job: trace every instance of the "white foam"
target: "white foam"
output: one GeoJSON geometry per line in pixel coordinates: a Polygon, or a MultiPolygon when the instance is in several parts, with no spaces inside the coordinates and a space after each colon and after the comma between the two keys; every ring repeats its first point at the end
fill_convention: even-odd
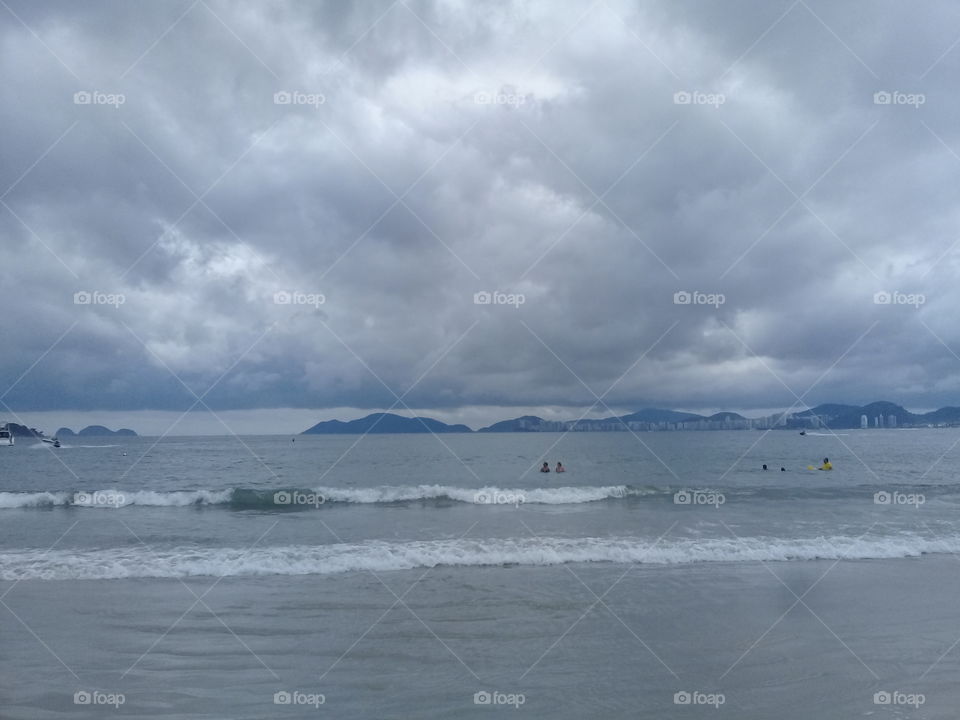
{"type": "MultiPolygon", "coordinates": [[[[633,489],[626,486],[533,488],[502,488],[491,486],[480,488],[467,488],[438,485],[419,485],[415,486],[384,486],[369,488],[345,488],[319,487],[312,490],[329,502],[369,504],[442,499],[475,504],[571,504],[593,502],[655,492],[633,489]]],[[[23,508],[46,506],[68,506],[110,508],[133,506],[175,507],[228,504],[235,499],[235,489],[179,491],[167,491],[101,489],[73,492],[0,492],[0,509],[23,508]]],[[[273,505],[274,490],[259,490],[262,504],[266,507],[273,505]]],[[[248,498],[247,503],[253,505],[257,504],[248,498]]]]}
{"type": "Polygon", "coordinates": [[[926,553],[954,553],[960,551],[960,536],[932,538],[905,535],[892,537],[837,537],[788,540],[766,537],[660,541],[632,538],[525,538],[399,542],[371,541],[357,544],[307,545],[243,548],[200,548],[196,547],[144,548],[140,546],[94,550],[25,550],[0,553],[0,579],[80,579],[177,578],[197,576],[323,575],[355,571],[380,572],[442,566],[543,566],[567,563],[673,564],[828,559],[875,559],[913,557],[926,553]]]}
{"type": "Polygon", "coordinates": [[[92,507],[97,508],[114,508],[132,505],[153,506],[185,506],[201,504],[220,504],[229,502],[233,493],[232,489],[217,491],[206,490],[165,492],[143,491],[126,491],[114,489],[104,489],[93,491],[63,492],[0,492],[0,509],[58,506],[92,507]]]}
{"type": "Polygon", "coordinates": [[[324,496],[328,502],[377,503],[437,499],[447,499],[472,504],[524,503],[547,504],[570,504],[592,502],[612,498],[622,498],[631,493],[626,486],[533,488],[501,488],[493,486],[478,488],[466,488],[436,485],[421,485],[417,486],[382,486],[371,488],[342,488],[318,487],[313,490],[324,496]]]}
{"type": "Polygon", "coordinates": [[[0,492],[0,508],[42,507],[68,504],[72,494],[67,492],[0,492]]]}

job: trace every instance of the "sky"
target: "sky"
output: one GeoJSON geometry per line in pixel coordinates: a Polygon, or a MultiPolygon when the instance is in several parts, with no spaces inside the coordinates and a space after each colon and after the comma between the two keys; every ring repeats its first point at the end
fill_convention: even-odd
{"type": "Polygon", "coordinates": [[[109,424],[148,433],[297,432],[322,419],[359,417],[374,411],[415,412],[474,427],[525,413],[566,420],[655,407],[764,414],[775,408],[892,400],[915,410],[960,404],[960,287],[954,280],[960,259],[960,92],[960,7],[953,3],[770,1],[430,2],[235,3],[224,0],[77,2],[0,2],[0,287],[0,416],[51,431],[62,425],[109,424]]]}

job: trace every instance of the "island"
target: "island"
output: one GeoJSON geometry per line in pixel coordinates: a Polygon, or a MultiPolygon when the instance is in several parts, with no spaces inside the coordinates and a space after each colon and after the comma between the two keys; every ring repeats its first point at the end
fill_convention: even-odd
{"type": "Polygon", "coordinates": [[[105,436],[120,437],[138,437],[137,433],[131,429],[123,428],[114,431],[101,425],[92,425],[85,427],[75,434],[72,429],[63,427],[57,430],[54,436],[59,438],[76,437],[101,437],[105,436]]]}
{"type": "Polygon", "coordinates": [[[431,418],[419,417],[410,418],[390,413],[374,413],[363,418],[347,422],[336,420],[320,422],[303,432],[304,435],[315,434],[381,434],[404,433],[468,433],[473,432],[470,428],[463,424],[450,425],[431,418]]]}

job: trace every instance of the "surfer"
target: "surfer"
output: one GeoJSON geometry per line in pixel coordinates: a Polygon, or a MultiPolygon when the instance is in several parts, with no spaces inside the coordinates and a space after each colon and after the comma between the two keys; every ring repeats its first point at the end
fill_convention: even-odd
{"type": "Polygon", "coordinates": [[[565,469],[560,461],[558,461],[555,470],[556,473],[561,473],[565,472],[565,469]]]}
{"type": "Polygon", "coordinates": [[[540,468],[540,472],[543,473],[549,473],[551,472],[547,461],[544,461],[542,467],[540,468]]]}

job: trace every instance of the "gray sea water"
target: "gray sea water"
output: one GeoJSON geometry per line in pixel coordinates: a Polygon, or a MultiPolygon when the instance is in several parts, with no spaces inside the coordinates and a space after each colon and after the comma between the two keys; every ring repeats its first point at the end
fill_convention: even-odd
{"type": "Polygon", "coordinates": [[[730,432],[371,436],[74,439],[58,450],[27,441],[0,450],[0,715],[4,718],[432,718],[509,716],[547,718],[727,717],[748,718],[955,717],[960,699],[960,547],[957,430],[854,430],[821,434],[730,432]],[[564,461],[565,475],[537,473],[541,461],[564,461]],[[827,455],[834,471],[807,470],[827,455]]]}

